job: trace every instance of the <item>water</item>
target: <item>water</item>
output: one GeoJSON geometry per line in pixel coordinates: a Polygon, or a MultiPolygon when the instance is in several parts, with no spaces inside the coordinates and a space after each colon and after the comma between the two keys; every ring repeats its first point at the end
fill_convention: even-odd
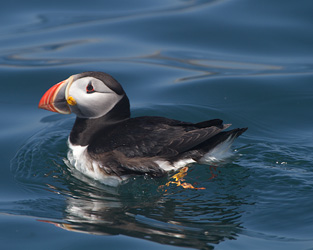
{"type": "Polygon", "coordinates": [[[166,1],[95,1],[88,3],[73,1],[23,1],[18,0],[1,4],[0,55],[1,89],[0,94],[1,129],[0,220],[0,240],[2,249],[161,249],[311,249],[313,242],[313,183],[312,150],[313,64],[312,1],[221,1],[188,0],[166,1]],[[64,162],[67,150],[66,141],[75,117],[53,114],[37,108],[40,97],[49,87],[73,74],[89,70],[108,72],[122,83],[131,101],[133,115],[159,115],[192,122],[219,117],[235,127],[249,126],[249,130],[236,141],[232,149],[235,153],[227,160],[211,166],[197,164],[190,167],[185,181],[205,190],[184,189],[174,184],[165,185],[171,178],[155,179],[139,177],[118,188],[110,188],[91,180],[68,168],[64,162]]]}

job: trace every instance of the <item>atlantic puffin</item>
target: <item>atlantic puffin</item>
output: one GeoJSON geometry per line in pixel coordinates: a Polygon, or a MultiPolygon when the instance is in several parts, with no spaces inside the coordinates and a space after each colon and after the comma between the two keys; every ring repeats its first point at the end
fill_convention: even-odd
{"type": "Polygon", "coordinates": [[[50,88],[42,97],[39,103],[39,108],[63,114],[76,113],[76,119],[68,139],[69,152],[68,159],[71,165],[84,174],[103,183],[108,183],[108,178],[120,182],[133,175],[148,175],[154,177],[161,177],[172,171],[178,170],[188,164],[198,162],[202,163],[206,162],[211,152],[222,145],[231,145],[234,139],[247,130],[247,128],[241,128],[225,131],[231,124],[223,124],[222,120],[216,119],[193,123],[155,116],[145,116],[131,118],[129,100],[120,83],[107,73],[91,71],[73,75],[50,88]]]}

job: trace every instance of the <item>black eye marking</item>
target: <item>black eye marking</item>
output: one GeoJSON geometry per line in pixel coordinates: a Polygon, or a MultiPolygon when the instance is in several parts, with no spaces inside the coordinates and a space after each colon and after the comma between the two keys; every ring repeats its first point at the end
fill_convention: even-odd
{"type": "Polygon", "coordinates": [[[90,83],[89,83],[86,88],[86,92],[88,93],[92,93],[95,92],[93,85],[90,83]]]}

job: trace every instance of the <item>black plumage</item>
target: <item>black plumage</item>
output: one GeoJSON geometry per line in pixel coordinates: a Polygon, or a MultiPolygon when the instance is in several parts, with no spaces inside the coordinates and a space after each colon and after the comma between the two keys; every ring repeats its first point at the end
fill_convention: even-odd
{"type": "Polygon", "coordinates": [[[112,76],[101,72],[85,72],[71,77],[48,90],[39,103],[39,107],[55,112],[66,113],[74,112],[77,116],[69,138],[69,145],[73,152],[71,156],[71,163],[81,171],[99,179],[99,169],[103,176],[120,176],[136,174],[147,174],[153,176],[163,176],[169,168],[161,165],[165,163],[177,169],[175,164],[183,160],[196,162],[200,160],[209,152],[223,142],[231,142],[248,129],[241,128],[225,131],[231,124],[223,124],[223,120],[217,119],[193,123],[185,122],[162,117],[150,116],[131,118],[129,100],[122,87],[112,76]],[[84,151],[80,151],[83,146],[84,151]]]}
{"type": "Polygon", "coordinates": [[[145,117],[129,118],[115,123],[103,124],[101,128],[93,134],[89,135],[88,152],[91,158],[101,162],[105,173],[111,175],[148,174],[152,176],[163,176],[166,172],[155,162],[159,160],[165,160],[171,163],[184,159],[190,158],[197,161],[207,152],[230,137],[236,138],[247,129],[236,129],[225,132],[222,132],[231,125],[229,124],[224,125],[221,120],[217,119],[193,124],[191,123],[160,117],[143,116],[145,117]]]}

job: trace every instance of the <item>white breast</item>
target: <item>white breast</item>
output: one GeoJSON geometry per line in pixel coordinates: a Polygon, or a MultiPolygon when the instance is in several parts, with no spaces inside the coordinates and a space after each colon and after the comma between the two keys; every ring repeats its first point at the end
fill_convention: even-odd
{"type": "Polygon", "coordinates": [[[117,186],[123,181],[127,179],[127,176],[112,176],[106,175],[105,176],[104,171],[101,171],[102,165],[98,162],[90,158],[87,153],[87,147],[89,146],[83,146],[75,145],[71,144],[69,140],[68,139],[68,144],[69,150],[67,156],[70,165],[68,166],[72,169],[75,169],[87,176],[93,179],[97,180],[106,185],[113,186],[117,186]]]}

